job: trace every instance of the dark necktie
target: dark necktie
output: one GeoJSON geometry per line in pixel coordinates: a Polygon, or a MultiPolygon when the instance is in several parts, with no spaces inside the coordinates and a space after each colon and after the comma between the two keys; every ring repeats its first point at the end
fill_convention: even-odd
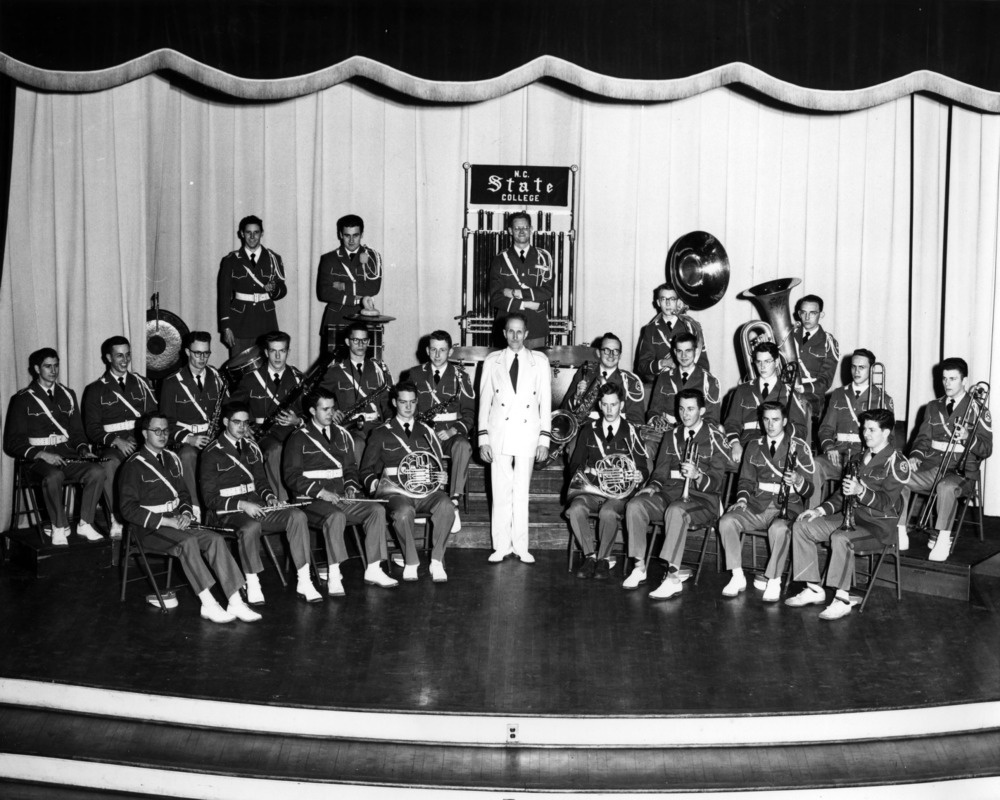
{"type": "Polygon", "coordinates": [[[162,453],[156,453],[156,458],[158,462],[161,467],[163,466],[163,458],[162,453]]]}
{"type": "Polygon", "coordinates": [[[688,429],[687,432],[687,440],[689,441],[693,439],[695,434],[695,433],[692,429],[688,429]]]}
{"type": "Polygon", "coordinates": [[[519,252],[519,257],[522,264],[525,263],[526,254],[525,256],[526,251],[522,250],[520,251],[519,252]]]}
{"type": "Polygon", "coordinates": [[[119,385],[123,390],[125,387],[125,376],[122,376],[118,378],[119,385]]]}
{"type": "Polygon", "coordinates": [[[238,440],[236,443],[236,447],[238,454],[238,455],[242,457],[243,451],[243,444],[242,440],[238,440]]]}
{"type": "Polygon", "coordinates": [[[196,376],[196,381],[198,388],[199,392],[203,392],[204,388],[203,380],[201,375],[196,376]]]}
{"type": "Polygon", "coordinates": [[[609,424],[607,430],[607,438],[606,436],[607,441],[610,441],[613,437],[614,434],[612,425],[609,424]]]}
{"type": "Polygon", "coordinates": [[[434,371],[434,381],[435,385],[439,384],[440,380],[440,371],[436,369],[434,371]]]}
{"type": "Polygon", "coordinates": [[[762,389],[762,396],[766,399],[769,393],[769,388],[770,390],[769,384],[765,383],[764,382],[762,389]]]}
{"type": "Polygon", "coordinates": [[[519,370],[518,354],[516,352],[510,368],[510,379],[515,393],[517,389],[517,382],[519,370]]]}
{"type": "Polygon", "coordinates": [[[860,399],[862,392],[859,390],[855,390],[855,399],[860,399]]]}
{"type": "Polygon", "coordinates": [[[411,434],[411,430],[410,425],[407,421],[407,423],[404,423],[403,427],[407,438],[410,438],[411,434]]]}
{"type": "Polygon", "coordinates": [[[256,261],[256,254],[250,254],[250,260],[252,265],[255,265],[256,261]]]}
{"type": "Polygon", "coordinates": [[[771,440],[769,444],[769,448],[770,454],[772,458],[775,456],[776,449],[776,445],[775,441],[771,440]]]}
{"type": "Polygon", "coordinates": [[[608,378],[608,373],[605,369],[601,374],[602,380],[602,384],[607,382],[608,378]]]}
{"type": "Polygon", "coordinates": [[[950,417],[954,410],[955,405],[955,401],[951,398],[946,405],[947,412],[950,417]]]}
{"type": "Polygon", "coordinates": [[[803,336],[803,344],[807,342],[809,340],[810,336],[810,332],[805,332],[803,336]]]}
{"type": "Polygon", "coordinates": [[[46,390],[46,392],[50,400],[50,401],[54,401],[54,393],[52,389],[51,388],[46,390]]]}
{"type": "Polygon", "coordinates": [[[682,379],[682,385],[686,384],[686,383],[688,379],[688,373],[683,371],[681,375],[682,379]]]}
{"type": "Polygon", "coordinates": [[[330,442],[330,438],[329,427],[324,427],[323,429],[323,433],[324,437],[328,443],[330,442]]]}
{"type": "Polygon", "coordinates": [[[280,382],[279,375],[275,372],[272,376],[273,382],[276,387],[279,386],[279,380],[280,382]]]}
{"type": "Polygon", "coordinates": [[[673,322],[667,320],[666,325],[666,331],[669,337],[670,332],[671,333],[672,333],[673,327],[673,322]]]}

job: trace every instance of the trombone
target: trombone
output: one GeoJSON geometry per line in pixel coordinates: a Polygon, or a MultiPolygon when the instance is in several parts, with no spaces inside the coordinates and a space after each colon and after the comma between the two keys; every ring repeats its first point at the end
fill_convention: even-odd
{"type": "Polygon", "coordinates": [[[865,411],[875,408],[885,408],[885,365],[881,362],[876,362],[870,367],[869,380],[869,388],[868,399],[865,406],[865,411]],[[874,397],[877,390],[879,399],[878,404],[874,404],[874,397]]]}

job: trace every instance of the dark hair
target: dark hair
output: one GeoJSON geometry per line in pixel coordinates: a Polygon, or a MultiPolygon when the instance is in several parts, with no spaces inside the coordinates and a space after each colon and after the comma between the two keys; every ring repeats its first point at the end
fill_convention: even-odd
{"type": "Polygon", "coordinates": [[[364,232],[364,222],[362,218],[355,214],[347,214],[338,219],[337,224],[337,231],[338,237],[342,237],[345,228],[354,227],[358,227],[362,235],[364,232]]]}
{"type": "Polygon", "coordinates": [[[507,222],[509,228],[513,228],[515,219],[522,218],[528,223],[529,227],[532,227],[531,215],[525,211],[518,211],[509,215],[507,222]]]}
{"type": "Polygon", "coordinates": [[[401,392],[411,392],[416,396],[420,396],[416,384],[412,381],[408,380],[404,380],[398,382],[393,388],[392,395],[395,400],[401,392]]]}
{"type": "Polygon", "coordinates": [[[616,341],[619,345],[619,349],[623,349],[623,345],[621,340],[618,336],[611,332],[605,332],[601,338],[601,344],[603,344],[603,341],[609,339],[616,341]]]}
{"type": "Polygon", "coordinates": [[[893,431],[895,426],[895,418],[893,412],[887,409],[881,408],[865,410],[859,416],[859,426],[863,428],[866,421],[874,421],[882,430],[893,431]]]}
{"type": "Polygon", "coordinates": [[[183,343],[184,348],[190,348],[194,342],[203,342],[211,344],[212,339],[211,334],[206,331],[200,331],[197,330],[189,332],[184,338],[183,343]]]}
{"type": "Polygon", "coordinates": [[[37,377],[40,366],[46,359],[53,358],[59,359],[57,351],[49,347],[45,347],[30,353],[28,361],[29,371],[37,377]]]}
{"type": "Polygon", "coordinates": [[[140,431],[144,431],[148,430],[152,420],[161,419],[169,423],[169,419],[165,413],[156,410],[143,413],[136,421],[137,429],[140,431]]]}
{"type": "Polygon", "coordinates": [[[101,351],[102,357],[111,356],[114,347],[121,346],[130,346],[129,340],[123,336],[112,336],[104,341],[101,346],[101,351]]]}
{"type": "Polygon", "coordinates": [[[504,329],[506,329],[507,325],[511,320],[516,319],[520,320],[524,325],[526,331],[528,325],[526,317],[523,313],[519,312],[511,312],[505,317],[504,324],[504,329]]]}
{"type": "Polygon", "coordinates": [[[696,399],[699,408],[707,408],[705,396],[702,390],[693,388],[687,388],[678,392],[675,399],[675,411],[679,409],[681,399],[696,399]]]}
{"type": "Polygon", "coordinates": [[[654,300],[658,300],[659,294],[663,291],[672,291],[675,295],[677,294],[676,290],[670,282],[664,282],[657,286],[654,290],[654,300]]]}
{"type": "Polygon", "coordinates": [[[782,418],[787,420],[787,414],[784,406],[782,403],[775,401],[764,401],[758,408],[758,418],[762,423],[765,411],[772,411],[776,410],[782,413],[782,418]]]}
{"type": "Polygon", "coordinates": [[[442,330],[436,330],[430,334],[428,338],[428,347],[431,340],[444,341],[447,343],[449,349],[453,346],[451,334],[446,331],[442,330]]]}
{"type": "Polygon", "coordinates": [[[798,314],[805,303],[813,303],[817,304],[820,312],[824,311],[824,302],[821,297],[811,294],[804,296],[797,301],[795,305],[795,313],[798,314]]]}
{"type": "Polygon", "coordinates": [[[266,350],[268,345],[275,343],[282,342],[286,344],[286,346],[290,347],[291,336],[287,333],[282,331],[271,331],[263,336],[263,340],[266,350]]]}
{"type": "Polygon", "coordinates": [[[242,233],[244,232],[247,225],[255,224],[263,230],[262,220],[255,215],[250,215],[242,218],[239,223],[238,230],[242,233]]]}
{"type": "Polygon", "coordinates": [[[942,360],[940,367],[942,373],[946,370],[957,371],[961,374],[962,378],[968,378],[968,364],[964,359],[956,357],[950,357],[942,360]]]}
{"type": "Polygon", "coordinates": [[[867,359],[870,367],[876,362],[876,357],[870,350],[863,348],[859,348],[854,350],[851,357],[860,356],[867,359]]]}
{"type": "Polygon", "coordinates": [[[324,399],[333,399],[335,402],[335,408],[337,407],[335,394],[332,391],[322,386],[317,386],[304,397],[302,406],[304,410],[308,412],[314,410],[319,400],[324,399]]]}
{"type": "Polygon", "coordinates": [[[598,398],[599,400],[604,397],[613,394],[618,397],[619,401],[624,401],[624,394],[623,387],[617,383],[611,382],[607,382],[601,386],[598,392],[598,398]]]}
{"type": "Polygon", "coordinates": [[[346,339],[351,338],[351,332],[363,332],[369,339],[371,333],[365,323],[359,322],[352,322],[342,331],[346,339]]]}
{"type": "Polygon", "coordinates": [[[239,400],[228,401],[223,407],[222,414],[223,419],[231,420],[232,416],[236,413],[247,413],[252,421],[253,417],[249,404],[245,401],[239,400]]]}
{"type": "Polygon", "coordinates": [[[765,353],[771,356],[777,362],[780,358],[780,350],[774,342],[765,341],[761,342],[758,342],[753,346],[752,351],[753,355],[760,353],[765,353]]]}
{"type": "Polygon", "coordinates": [[[696,350],[697,348],[697,337],[692,333],[688,331],[685,331],[674,336],[671,341],[671,350],[675,350],[679,344],[689,342],[693,344],[696,350]]]}

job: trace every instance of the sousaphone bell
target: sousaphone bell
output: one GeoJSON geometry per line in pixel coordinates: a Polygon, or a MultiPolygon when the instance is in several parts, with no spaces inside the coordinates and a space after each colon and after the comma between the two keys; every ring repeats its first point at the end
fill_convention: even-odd
{"type": "Polygon", "coordinates": [[[730,277],[730,266],[728,256],[721,242],[712,234],[702,231],[692,231],[678,238],[670,248],[666,261],[666,279],[682,301],[692,310],[704,310],[716,304],[726,294],[730,277]]]}

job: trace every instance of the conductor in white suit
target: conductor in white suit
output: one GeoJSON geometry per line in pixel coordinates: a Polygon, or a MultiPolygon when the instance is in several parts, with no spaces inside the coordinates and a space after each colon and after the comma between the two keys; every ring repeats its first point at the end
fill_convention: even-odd
{"type": "Polygon", "coordinates": [[[534,460],[544,461],[548,456],[551,414],[551,375],[549,361],[545,355],[524,347],[528,332],[525,317],[516,311],[507,317],[503,328],[508,347],[488,355],[483,366],[479,389],[480,402],[478,424],[478,434],[481,459],[491,465],[491,483],[493,502],[491,525],[493,551],[488,561],[496,563],[514,553],[523,563],[533,563],[535,559],[529,552],[528,519],[530,481],[534,460]]]}

